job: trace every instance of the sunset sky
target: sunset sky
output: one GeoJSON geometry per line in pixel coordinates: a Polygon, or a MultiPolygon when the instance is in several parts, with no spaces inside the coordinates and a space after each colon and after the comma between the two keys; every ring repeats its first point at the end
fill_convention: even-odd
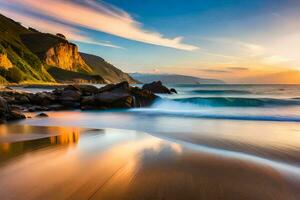
{"type": "Polygon", "coordinates": [[[211,78],[218,78],[230,83],[300,83],[300,0],[158,0],[108,0],[104,1],[84,0],[0,0],[0,13],[20,22],[25,26],[30,26],[45,32],[62,33],[79,46],[81,51],[98,55],[127,72],[171,73],[190,75],[211,78]]]}

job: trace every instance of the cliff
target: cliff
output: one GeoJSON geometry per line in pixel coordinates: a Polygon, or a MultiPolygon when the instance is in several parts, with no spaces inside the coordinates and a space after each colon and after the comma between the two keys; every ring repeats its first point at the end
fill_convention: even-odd
{"type": "Polygon", "coordinates": [[[11,62],[7,56],[7,54],[5,53],[0,53],[0,68],[3,68],[7,70],[8,69],[13,67],[12,63],[11,62]]]}
{"type": "Polygon", "coordinates": [[[0,14],[0,83],[4,83],[8,82],[13,83],[33,83],[66,82],[70,83],[74,82],[95,83],[117,83],[125,80],[131,83],[137,83],[130,76],[105,61],[99,57],[86,54],[85,58],[79,53],[78,48],[75,44],[69,42],[64,35],[60,34],[55,35],[47,33],[42,33],[32,28],[24,28],[21,24],[10,19],[0,14]]]}
{"type": "Polygon", "coordinates": [[[43,62],[49,66],[53,67],[57,67],[62,69],[74,72],[91,73],[92,69],[88,66],[82,58],[78,51],[78,47],[76,45],[69,42],[63,37],[60,36],[37,32],[31,32],[33,33],[23,34],[22,36],[22,40],[27,47],[40,58],[43,62]]]}
{"type": "Polygon", "coordinates": [[[0,49],[1,59],[0,76],[1,82],[14,82],[18,83],[23,82],[53,82],[55,81],[50,74],[46,70],[44,65],[38,57],[28,49],[21,39],[21,35],[26,34],[31,32],[17,22],[16,22],[0,14],[0,49]]]}

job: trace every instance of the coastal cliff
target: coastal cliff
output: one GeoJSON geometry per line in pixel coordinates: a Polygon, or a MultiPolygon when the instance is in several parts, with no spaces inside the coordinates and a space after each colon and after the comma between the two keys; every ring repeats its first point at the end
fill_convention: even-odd
{"type": "Polygon", "coordinates": [[[76,45],[68,41],[66,37],[63,34],[59,33],[55,35],[47,33],[43,33],[33,28],[27,28],[16,22],[0,14],[0,83],[52,83],[56,82],[61,83],[102,83],[117,83],[123,81],[127,81],[131,83],[138,83],[127,74],[101,59],[91,59],[98,56],[84,58],[76,45]]]}
{"type": "Polygon", "coordinates": [[[62,69],[75,72],[79,72],[92,73],[92,69],[88,66],[82,58],[78,51],[78,47],[74,44],[66,42],[62,43],[60,43],[54,46],[47,50],[44,56],[44,60],[47,65],[52,66],[58,67],[62,69]]]}

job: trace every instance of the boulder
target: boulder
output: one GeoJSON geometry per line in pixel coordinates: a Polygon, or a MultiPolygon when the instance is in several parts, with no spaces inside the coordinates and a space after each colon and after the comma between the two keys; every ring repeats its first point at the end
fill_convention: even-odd
{"type": "Polygon", "coordinates": [[[5,122],[7,117],[7,113],[9,112],[9,108],[6,100],[2,97],[0,97],[0,123],[4,123],[5,122]]]}
{"type": "Polygon", "coordinates": [[[9,108],[7,102],[4,98],[0,96],[0,113],[5,113],[9,112],[9,108]]]}
{"type": "Polygon", "coordinates": [[[42,117],[40,118],[45,117],[50,117],[45,113],[39,113],[39,114],[35,116],[37,117],[42,117]]]}
{"type": "Polygon", "coordinates": [[[130,94],[134,96],[134,107],[147,107],[154,103],[154,102],[158,97],[150,91],[148,90],[143,90],[137,87],[132,87],[134,88],[131,88],[130,94]]]}
{"type": "Polygon", "coordinates": [[[106,92],[124,93],[128,93],[130,89],[129,83],[126,81],[122,82],[121,82],[117,84],[109,84],[103,87],[98,90],[99,93],[106,92]]]}
{"type": "Polygon", "coordinates": [[[98,88],[92,85],[79,85],[79,88],[82,94],[85,95],[89,95],[94,94],[98,92],[98,88]]]}
{"type": "Polygon", "coordinates": [[[10,112],[9,112],[7,116],[7,120],[18,120],[25,119],[26,117],[24,114],[19,111],[15,110],[14,110],[10,112]]]}
{"type": "Polygon", "coordinates": [[[79,102],[81,98],[81,92],[76,90],[64,90],[59,98],[59,99],[61,102],[68,101],[75,102],[79,102]]]}
{"type": "Polygon", "coordinates": [[[104,93],[100,93],[94,96],[95,103],[97,104],[104,105],[108,107],[115,108],[127,108],[134,107],[133,101],[134,103],[133,97],[128,94],[124,93],[106,92],[102,92],[104,93]]]}
{"type": "Polygon", "coordinates": [[[49,109],[48,107],[44,106],[38,106],[35,105],[28,107],[28,110],[27,108],[28,112],[46,111],[50,110],[49,109]]]}
{"type": "Polygon", "coordinates": [[[170,90],[171,93],[176,93],[177,95],[177,93],[176,89],[172,88],[170,90]]]}
{"type": "Polygon", "coordinates": [[[52,93],[42,92],[38,92],[40,93],[30,94],[29,97],[30,103],[37,105],[44,106],[46,106],[50,104],[56,100],[56,98],[52,93]]]}
{"type": "Polygon", "coordinates": [[[154,93],[169,94],[171,94],[171,92],[168,88],[161,84],[163,83],[160,81],[155,81],[153,82],[148,84],[144,84],[142,88],[144,90],[148,90],[154,93]]]}

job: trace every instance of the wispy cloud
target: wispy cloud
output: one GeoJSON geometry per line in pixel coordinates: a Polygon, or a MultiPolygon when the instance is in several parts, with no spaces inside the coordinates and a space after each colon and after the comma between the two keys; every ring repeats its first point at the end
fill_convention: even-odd
{"type": "Polygon", "coordinates": [[[255,56],[264,54],[265,50],[266,49],[262,46],[261,45],[249,42],[242,41],[237,39],[225,38],[220,37],[220,38],[202,37],[202,39],[213,42],[217,43],[221,43],[231,45],[231,46],[233,45],[238,47],[244,51],[251,54],[249,55],[251,56],[255,56]]]}
{"type": "Polygon", "coordinates": [[[231,72],[226,70],[212,69],[197,69],[200,71],[210,73],[229,73],[231,72]]]}
{"type": "Polygon", "coordinates": [[[234,71],[245,71],[250,69],[246,67],[245,67],[227,67],[227,69],[234,71]]]}
{"type": "Polygon", "coordinates": [[[37,18],[27,14],[14,12],[14,10],[7,8],[4,9],[0,7],[0,12],[5,15],[17,21],[22,22],[22,26],[23,25],[27,27],[32,27],[37,29],[40,31],[56,34],[57,33],[61,33],[65,35],[69,40],[85,43],[90,44],[102,46],[114,48],[124,48],[110,43],[99,41],[87,36],[86,35],[82,33],[77,29],[70,26],[65,25],[48,20],[41,18],[37,18]]]}
{"type": "Polygon", "coordinates": [[[168,38],[157,32],[149,31],[143,28],[141,23],[134,20],[129,14],[124,11],[106,3],[90,0],[85,0],[79,3],[76,1],[48,0],[10,0],[9,3],[23,8],[23,10],[52,18],[68,24],[103,32],[124,38],[145,43],[167,47],[190,51],[196,50],[199,48],[193,45],[185,44],[182,37],[168,38]]]}

